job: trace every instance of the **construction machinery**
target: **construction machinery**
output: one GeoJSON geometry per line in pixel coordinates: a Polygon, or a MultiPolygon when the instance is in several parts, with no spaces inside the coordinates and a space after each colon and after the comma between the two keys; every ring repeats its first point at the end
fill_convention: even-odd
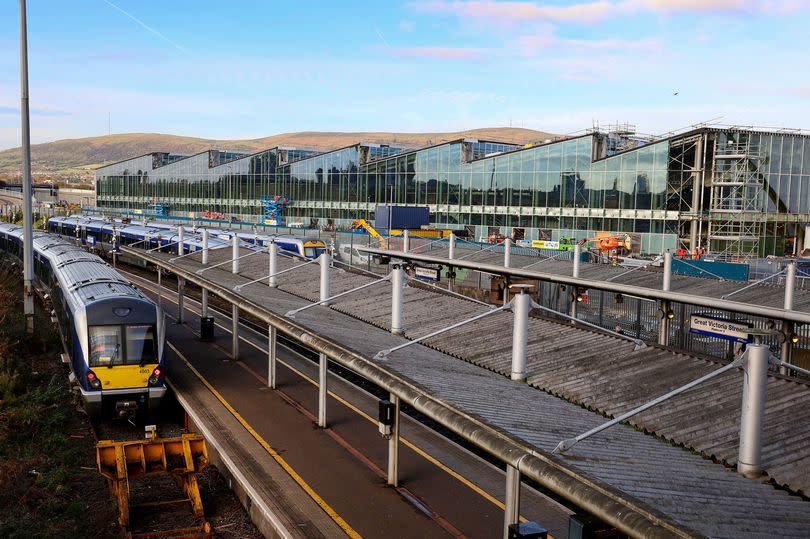
{"type": "Polygon", "coordinates": [[[388,240],[381,235],[377,231],[367,220],[363,219],[357,219],[352,222],[351,227],[352,230],[363,230],[378,241],[381,249],[388,249],[388,240]]]}
{"type": "Polygon", "coordinates": [[[276,195],[272,196],[264,195],[261,200],[263,207],[263,221],[265,225],[276,226],[283,226],[283,219],[285,208],[292,202],[285,196],[280,196],[276,195]]]}
{"type": "MultiPolygon", "coordinates": [[[[185,434],[178,438],[148,438],[141,440],[118,441],[102,440],[96,445],[98,470],[108,481],[116,499],[119,510],[119,525],[125,529],[130,526],[130,482],[145,475],[168,472],[177,483],[191,504],[194,516],[200,518],[204,516],[196,475],[208,465],[208,455],[204,437],[194,434],[185,434]]],[[[203,529],[211,527],[203,522],[203,529]]]]}

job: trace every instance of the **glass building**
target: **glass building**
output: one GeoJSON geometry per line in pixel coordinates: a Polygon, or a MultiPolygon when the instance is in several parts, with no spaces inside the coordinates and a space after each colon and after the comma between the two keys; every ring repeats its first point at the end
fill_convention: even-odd
{"type": "Polygon", "coordinates": [[[599,231],[658,235],[657,249],[705,247],[709,252],[737,257],[791,254],[802,247],[805,223],[810,223],[810,137],[801,133],[735,129],[701,128],[666,138],[646,139],[625,131],[592,132],[576,137],[524,146],[465,138],[425,148],[411,149],[364,143],[322,153],[290,148],[275,148],[250,155],[212,150],[188,157],[156,152],[103,167],[96,171],[97,204],[102,208],[131,210],[157,203],[169,204],[174,214],[185,216],[210,209],[251,221],[260,221],[262,196],[285,196],[292,200],[286,220],[306,225],[345,224],[356,218],[372,219],[377,204],[428,205],[436,227],[467,228],[479,238],[493,229],[530,239],[590,236],[599,231]]]}

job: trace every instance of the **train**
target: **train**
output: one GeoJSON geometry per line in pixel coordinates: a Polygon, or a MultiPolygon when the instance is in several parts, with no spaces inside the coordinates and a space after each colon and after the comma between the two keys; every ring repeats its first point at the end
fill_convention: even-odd
{"type": "MultiPolygon", "coordinates": [[[[122,219],[80,214],[66,217],[60,216],[50,218],[47,223],[48,230],[59,235],[74,238],[86,246],[111,249],[118,245],[139,245],[145,248],[159,249],[167,251],[176,249],[179,241],[178,226],[166,223],[142,222],[138,223],[122,219]]],[[[264,248],[271,242],[276,243],[281,251],[301,258],[312,259],[318,258],[327,249],[323,241],[315,237],[263,234],[216,228],[209,228],[209,250],[229,247],[233,234],[237,235],[242,245],[248,248],[264,248]]],[[[183,244],[184,252],[193,252],[202,250],[202,228],[194,227],[184,230],[183,244]]]]}
{"type": "MultiPolygon", "coordinates": [[[[64,350],[63,360],[70,365],[70,379],[78,385],[84,408],[90,417],[97,418],[109,412],[119,417],[132,418],[139,414],[156,414],[166,393],[164,345],[166,341],[163,310],[98,256],[54,234],[36,231],[33,238],[35,285],[46,293],[53,307],[53,314],[64,350]]],[[[21,259],[23,254],[23,228],[17,225],[0,223],[0,252],[21,259]]]]}

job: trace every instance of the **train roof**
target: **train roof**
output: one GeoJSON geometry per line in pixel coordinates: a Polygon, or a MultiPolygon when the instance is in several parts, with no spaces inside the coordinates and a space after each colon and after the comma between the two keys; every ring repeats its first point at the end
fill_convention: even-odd
{"type": "MultiPolygon", "coordinates": [[[[43,232],[35,232],[33,240],[34,249],[39,257],[47,258],[62,287],[64,296],[74,304],[85,307],[99,300],[113,298],[127,298],[151,302],[150,300],[102,259],[78,246],[57,236],[43,232]]],[[[0,224],[0,232],[22,239],[23,229],[16,225],[0,224]]]]}

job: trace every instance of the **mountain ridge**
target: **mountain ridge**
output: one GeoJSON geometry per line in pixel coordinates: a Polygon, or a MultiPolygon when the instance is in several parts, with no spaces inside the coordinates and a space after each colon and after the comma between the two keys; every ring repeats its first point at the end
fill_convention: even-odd
{"type": "MultiPolygon", "coordinates": [[[[284,133],[250,139],[211,139],[160,133],[127,133],[62,140],[32,145],[32,171],[38,175],[75,175],[92,176],[92,169],[101,165],[156,151],[192,154],[211,149],[256,152],[277,146],[289,146],[322,150],[336,149],[360,142],[399,144],[410,147],[420,147],[462,138],[471,138],[521,144],[540,141],[559,136],[550,133],[522,128],[500,127],[491,127],[452,132],[405,133],[380,131],[342,132],[307,131],[284,133]]],[[[21,166],[21,151],[19,147],[0,151],[0,173],[12,174],[19,173],[21,166]]]]}

